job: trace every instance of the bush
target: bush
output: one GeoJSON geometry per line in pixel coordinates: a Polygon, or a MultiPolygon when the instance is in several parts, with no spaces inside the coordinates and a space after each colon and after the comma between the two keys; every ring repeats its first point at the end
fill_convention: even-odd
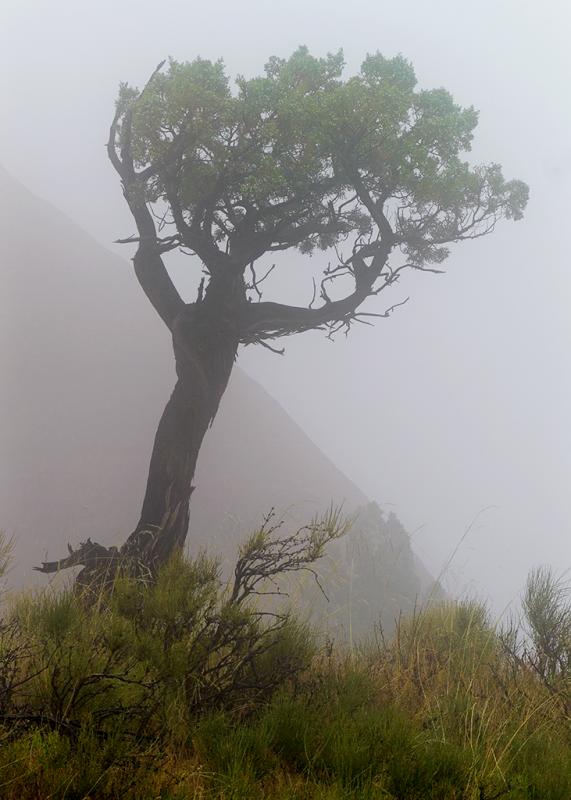
{"type": "Polygon", "coordinates": [[[4,696],[10,695],[10,712],[29,724],[40,719],[55,730],[75,735],[86,722],[103,738],[118,731],[136,738],[186,731],[189,719],[213,710],[244,710],[270,698],[273,692],[308,664],[313,650],[309,630],[284,609],[263,610],[253,601],[267,591],[267,582],[284,571],[307,569],[320,556],[327,541],[341,534],[343,526],[338,515],[332,512],[286,538],[277,539],[267,521],[241,549],[232,585],[222,586],[217,562],[204,556],[190,562],[178,554],[162,569],[152,585],[127,577],[116,579],[110,594],[102,593],[96,603],[87,603],[72,589],[56,592],[50,590],[20,597],[5,621],[0,649],[0,680],[4,672],[4,696]]]}
{"type": "MultiPolygon", "coordinates": [[[[538,644],[514,629],[509,637],[495,629],[484,606],[468,601],[428,607],[400,620],[391,640],[378,639],[360,651],[317,645],[316,634],[275,603],[263,609],[255,600],[275,587],[269,582],[282,569],[310,568],[328,537],[339,530],[332,516],[290,537],[278,538],[268,523],[241,549],[232,583],[222,586],[217,563],[205,557],[190,562],[178,556],[162,569],[154,586],[123,577],[94,605],[86,605],[72,590],[23,595],[7,613],[0,631],[0,675],[2,682],[0,717],[0,796],[9,800],[120,798],[124,800],[215,798],[401,800],[567,800],[571,795],[571,741],[568,710],[562,700],[569,676],[559,666],[554,674],[534,668],[529,660],[538,644]]],[[[526,597],[539,604],[541,583],[532,574],[526,597]]],[[[562,619],[546,614],[539,619],[562,619]]]]}
{"type": "Polygon", "coordinates": [[[529,637],[533,648],[527,651],[528,657],[543,679],[550,680],[557,676],[568,677],[571,672],[571,586],[561,578],[557,578],[549,568],[541,567],[532,571],[528,578],[523,599],[523,611],[529,637]]]}

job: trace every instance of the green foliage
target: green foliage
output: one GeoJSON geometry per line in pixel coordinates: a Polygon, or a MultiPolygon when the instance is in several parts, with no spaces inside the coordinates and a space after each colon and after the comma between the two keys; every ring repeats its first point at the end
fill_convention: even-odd
{"type": "MultiPolygon", "coordinates": [[[[154,587],[132,580],[117,581],[111,598],[89,607],[67,592],[47,592],[19,598],[0,627],[0,692],[0,797],[13,800],[44,797],[136,800],[200,798],[305,798],[339,798],[399,800],[567,800],[571,793],[571,739],[569,735],[569,668],[558,668],[556,685],[504,642],[482,605],[469,601],[431,606],[399,621],[394,636],[349,653],[330,645],[320,650],[309,631],[289,615],[264,617],[251,594],[237,604],[232,599],[234,585],[221,586],[217,563],[203,557],[192,563],[178,558],[165,566],[154,587]]],[[[532,608],[545,607],[559,583],[543,570],[531,574],[525,600],[532,608]]],[[[242,569],[253,566],[262,553],[275,555],[275,539],[259,532],[241,550],[242,569]]],[[[558,626],[559,615],[542,615],[542,625],[558,626]]]]}
{"type": "MultiPolygon", "coordinates": [[[[342,52],[316,59],[302,46],[287,59],[270,58],[262,75],[251,78],[239,76],[232,88],[220,61],[169,62],[167,72],[157,72],[141,94],[123,84],[117,105],[119,142],[128,143],[150,201],[165,201],[182,240],[186,234],[197,243],[209,236],[244,265],[269,250],[297,247],[304,252],[341,243],[349,236],[392,239],[389,245],[400,248],[415,267],[442,261],[448,254],[448,243],[488,233],[500,218],[521,219],[529,193],[522,181],[506,181],[498,164],[472,167],[465,158],[479,117],[473,108],[460,108],[445,89],[417,90],[414,69],[402,56],[387,59],[378,53],[367,56],[358,74],[344,80],[342,52]]],[[[206,249],[197,247],[204,260],[206,249]]]]}
{"type": "Polygon", "coordinates": [[[544,678],[552,678],[561,674],[568,674],[571,670],[571,585],[561,578],[557,578],[549,568],[541,567],[532,571],[529,575],[523,600],[523,609],[531,642],[533,646],[533,658],[537,669],[544,678]]]}

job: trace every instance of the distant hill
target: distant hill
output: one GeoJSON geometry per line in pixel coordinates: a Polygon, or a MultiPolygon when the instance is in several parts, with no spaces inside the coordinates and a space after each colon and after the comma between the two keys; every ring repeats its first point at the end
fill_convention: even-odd
{"type": "MultiPolygon", "coordinates": [[[[123,541],[137,521],[155,427],[175,380],[168,332],[143,296],[127,262],[108,251],[47,202],[39,199],[0,169],[0,375],[2,390],[0,405],[0,527],[16,537],[17,581],[31,580],[31,567],[46,556],[59,558],[68,543],[90,538],[107,543],[123,541]]],[[[348,513],[368,504],[369,500],[315,445],[304,432],[260,385],[237,368],[200,458],[192,504],[190,542],[191,551],[204,546],[230,560],[238,543],[272,506],[292,524],[300,524],[331,503],[343,503],[348,513]]],[[[415,564],[406,533],[400,528],[400,580],[408,600],[427,582],[415,564]]],[[[389,522],[380,509],[365,513],[371,530],[389,522]]],[[[353,561],[348,543],[337,559],[353,561]]],[[[401,603],[392,587],[396,607],[401,603]]]]}

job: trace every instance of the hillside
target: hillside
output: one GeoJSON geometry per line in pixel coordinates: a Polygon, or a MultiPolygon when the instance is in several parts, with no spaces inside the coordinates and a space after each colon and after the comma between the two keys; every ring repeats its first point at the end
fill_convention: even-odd
{"type": "MultiPolygon", "coordinates": [[[[0,414],[0,527],[16,537],[17,581],[32,579],[31,567],[46,556],[59,557],[68,543],[90,538],[107,543],[121,541],[136,523],[155,427],[175,379],[168,334],[142,295],[128,263],[109,252],[48,203],[37,198],[6,173],[0,171],[0,373],[3,387],[0,414]]],[[[292,524],[301,524],[331,503],[342,504],[349,514],[368,503],[368,499],[313,443],[303,431],[260,385],[237,368],[215,423],[207,437],[199,465],[191,512],[190,552],[205,546],[231,560],[238,543],[271,507],[292,524]]],[[[384,550],[384,571],[399,575],[401,588],[390,589],[392,615],[405,595],[411,600],[422,588],[406,532],[388,520],[378,508],[368,507],[369,532],[378,544],[391,524],[400,537],[389,558],[384,550]]],[[[349,563],[355,565],[355,538],[332,556],[331,574],[345,574],[349,563]]],[[[358,528],[362,552],[365,533],[361,523],[358,528]]]]}

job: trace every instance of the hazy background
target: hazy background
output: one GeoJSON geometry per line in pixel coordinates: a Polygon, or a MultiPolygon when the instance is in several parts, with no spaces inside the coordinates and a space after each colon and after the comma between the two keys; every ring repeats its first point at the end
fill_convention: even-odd
{"type": "MultiPolygon", "coordinates": [[[[524,178],[531,186],[531,201],[523,223],[501,225],[493,236],[455,248],[443,276],[416,276],[394,292],[391,302],[411,295],[410,303],[374,328],[361,328],[333,344],[315,333],[289,340],[285,359],[253,348],[242,352],[240,364],[268,388],[317,443],[370,497],[395,510],[414,535],[415,549],[435,572],[444,564],[479,511],[488,507],[460,546],[449,573],[448,587],[492,598],[498,611],[516,596],[530,567],[549,562],[560,572],[570,566],[571,403],[568,238],[570,205],[571,115],[569,99],[571,12],[567,2],[467,2],[456,0],[409,1],[400,5],[385,0],[236,2],[68,0],[3,0],[0,10],[0,163],[33,191],[54,203],[103,243],[127,258],[131,253],[110,243],[134,230],[104,147],[119,80],[142,86],[157,63],[169,54],[178,59],[224,57],[230,74],[260,72],[269,54],[286,56],[301,43],[318,55],[343,46],[349,70],[355,70],[366,52],[402,53],[414,63],[421,87],[446,86],[461,104],[472,104],[481,111],[473,158],[503,163],[506,176],[524,178]]],[[[297,280],[302,274],[299,255],[284,260],[276,288],[288,286],[288,267],[297,280]]]]}

